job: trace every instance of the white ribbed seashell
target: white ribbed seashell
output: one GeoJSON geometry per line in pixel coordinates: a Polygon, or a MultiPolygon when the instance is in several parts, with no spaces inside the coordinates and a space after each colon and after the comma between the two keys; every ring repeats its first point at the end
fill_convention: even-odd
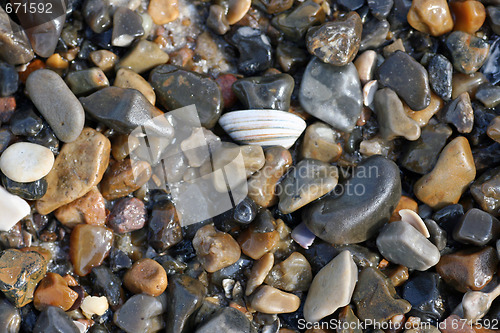
{"type": "Polygon", "coordinates": [[[261,109],[259,110],[244,110],[228,112],[219,119],[219,123],[224,130],[230,135],[233,140],[243,144],[249,144],[265,146],[281,146],[287,149],[291,147],[300,136],[306,127],[305,121],[297,115],[284,111],[261,109]]]}

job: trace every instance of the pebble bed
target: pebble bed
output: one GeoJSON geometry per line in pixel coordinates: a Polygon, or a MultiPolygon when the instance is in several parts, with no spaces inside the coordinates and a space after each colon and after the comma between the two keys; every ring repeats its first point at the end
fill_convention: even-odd
{"type": "Polygon", "coordinates": [[[71,333],[216,333],[489,333],[500,332],[500,0],[70,0],[59,17],[46,19],[43,5],[36,14],[11,14],[6,6],[0,12],[0,332],[71,333]],[[232,195],[229,207],[218,198],[229,189],[232,195]],[[179,195],[194,183],[197,187],[180,201],[179,195]],[[212,214],[201,218],[195,214],[204,209],[212,214]],[[231,169],[238,156],[241,170],[231,169]]]}

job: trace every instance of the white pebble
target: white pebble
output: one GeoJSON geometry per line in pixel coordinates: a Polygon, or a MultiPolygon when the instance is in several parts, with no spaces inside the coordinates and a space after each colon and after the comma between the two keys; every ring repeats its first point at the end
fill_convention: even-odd
{"type": "Polygon", "coordinates": [[[16,223],[26,216],[30,214],[30,206],[26,201],[19,197],[10,193],[2,187],[0,186],[0,231],[7,231],[11,229],[16,223]]]}
{"type": "Polygon", "coordinates": [[[373,105],[374,99],[375,94],[378,89],[378,82],[377,80],[373,80],[366,83],[363,88],[363,102],[365,106],[370,107],[370,109],[374,109],[373,105]]]}
{"type": "Polygon", "coordinates": [[[107,298],[104,296],[99,297],[97,296],[89,296],[85,297],[80,307],[84,313],[86,313],[90,315],[97,314],[95,315],[101,316],[107,311],[109,306],[108,303],[107,298]]]}
{"type": "Polygon", "coordinates": [[[14,181],[22,183],[32,182],[40,179],[47,175],[52,169],[54,162],[54,156],[50,149],[40,145],[26,142],[19,142],[10,146],[4,151],[0,157],[0,169],[7,177],[14,181]]]}

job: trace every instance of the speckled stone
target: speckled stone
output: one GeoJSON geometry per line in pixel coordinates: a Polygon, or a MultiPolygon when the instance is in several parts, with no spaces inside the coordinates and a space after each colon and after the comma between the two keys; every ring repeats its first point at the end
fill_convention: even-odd
{"type": "Polygon", "coordinates": [[[489,50],[490,46],[487,42],[480,38],[461,31],[454,31],[446,38],[446,45],[451,53],[453,65],[457,71],[467,74],[471,74],[477,71],[483,64],[486,60],[489,54],[489,50]]]}
{"type": "Polygon", "coordinates": [[[298,41],[303,37],[311,26],[321,23],[325,20],[325,12],[320,4],[317,3],[312,0],[306,0],[291,11],[283,13],[274,17],[271,22],[278,30],[282,31],[287,38],[293,41],[298,41]]]}
{"type": "Polygon", "coordinates": [[[431,87],[438,96],[447,101],[451,98],[452,92],[452,80],[453,66],[449,60],[444,56],[440,54],[433,54],[429,60],[427,67],[429,78],[429,82],[431,87]]]}
{"type": "Polygon", "coordinates": [[[459,133],[469,133],[472,131],[474,123],[474,110],[473,110],[469,95],[467,92],[464,92],[447,104],[440,112],[439,117],[441,120],[443,122],[451,124],[455,126],[459,133]]]}

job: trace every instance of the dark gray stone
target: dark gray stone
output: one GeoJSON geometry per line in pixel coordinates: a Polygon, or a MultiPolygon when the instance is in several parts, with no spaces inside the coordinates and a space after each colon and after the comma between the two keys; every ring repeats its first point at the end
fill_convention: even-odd
{"type": "Polygon", "coordinates": [[[1,178],[3,187],[8,191],[13,194],[21,197],[26,200],[37,200],[44,196],[47,190],[47,181],[43,178],[33,182],[23,183],[16,182],[8,178],[3,174],[1,178]]]}
{"type": "Polygon", "coordinates": [[[13,94],[17,91],[18,85],[19,76],[14,66],[4,62],[0,62],[0,96],[3,97],[9,96],[13,94]]]}
{"type": "Polygon", "coordinates": [[[452,93],[452,82],[453,66],[449,60],[441,54],[436,54],[431,56],[428,62],[427,68],[429,77],[429,81],[430,85],[435,93],[444,100],[447,101],[451,99],[452,93]]]}
{"type": "Polygon", "coordinates": [[[457,241],[466,244],[470,244],[478,246],[484,246],[500,236],[500,221],[488,213],[476,208],[472,208],[463,215],[459,222],[455,227],[453,234],[453,238],[457,241]]]}
{"type": "Polygon", "coordinates": [[[356,10],[360,8],[364,5],[365,1],[366,0],[337,0],[337,2],[340,6],[341,5],[350,10],[356,10]]]}
{"type": "Polygon", "coordinates": [[[293,77],[287,74],[278,74],[259,77],[252,77],[240,79],[233,83],[232,88],[234,92],[238,97],[242,104],[248,109],[273,109],[287,111],[289,110],[291,97],[294,87],[294,81],[293,77]]]}
{"type": "Polygon", "coordinates": [[[93,268],[91,274],[94,290],[100,294],[106,297],[110,305],[113,307],[119,306],[121,301],[122,295],[122,291],[121,289],[122,283],[121,279],[112,272],[111,269],[103,265],[93,268]]]}
{"type": "Polygon", "coordinates": [[[385,19],[381,20],[375,19],[377,18],[372,18],[363,25],[363,29],[361,42],[360,47],[360,52],[369,49],[373,49],[378,47],[382,45],[386,40],[387,33],[389,32],[390,28],[389,22],[385,19]]]}
{"type": "Polygon", "coordinates": [[[80,333],[80,331],[67,314],[61,309],[57,307],[52,306],[48,306],[45,310],[40,313],[37,320],[32,333],[80,333]]]}
{"type": "Polygon", "coordinates": [[[138,13],[131,10],[126,7],[118,7],[115,12],[113,16],[113,25],[112,40],[111,42],[113,46],[125,47],[130,45],[137,37],[144,35],[144,30],[142,24],[142,19],[138,13]]]}
{"type": "Polygon", "coordinates": [[[230,307],[224,307],[218,311],[195,331],[197,333],[212,333],[216,332],[235,333],[256,333],[257,331],[250,320],[240,311],[234,308],[230,307]]]}
{"type": "Polygon", "coordinates": [[[38,134],[42,130],[43,126],[43,122],[41,118],[34,113],[33,109],[28,107],[17,111],[13,114],[10,120],[10,128],[11,132],[15,135],[28,136],[34,136],[38,134]]]}
{"type": "Polygon", "coordinates": [[[474,124],[474,113],[468,92],[462,92],[458,97],[451,101],[440,111],[439,115],[440,121],[451,124],[461,133],[469,133],[472,131],[474,124]]]}
{"type": "Polygon", "coordinates": [[[244,26],[237,29],[233,35],[228,40],[238,49],[239,53],[238,65],[237,66],[240,73],[247,75],[254,75],[264,71],[272,66],[273,57],[272,56],[272,48],[269,37],[259,30],[246,26],[244,26]]]}
{"type": "Polygon", "coordinates": [[[393,6],[394,2],[393,0],[367,0],[368,5],[371,12],[373,16],[380,20],[385,19],[389,14],[393,6]]]}

